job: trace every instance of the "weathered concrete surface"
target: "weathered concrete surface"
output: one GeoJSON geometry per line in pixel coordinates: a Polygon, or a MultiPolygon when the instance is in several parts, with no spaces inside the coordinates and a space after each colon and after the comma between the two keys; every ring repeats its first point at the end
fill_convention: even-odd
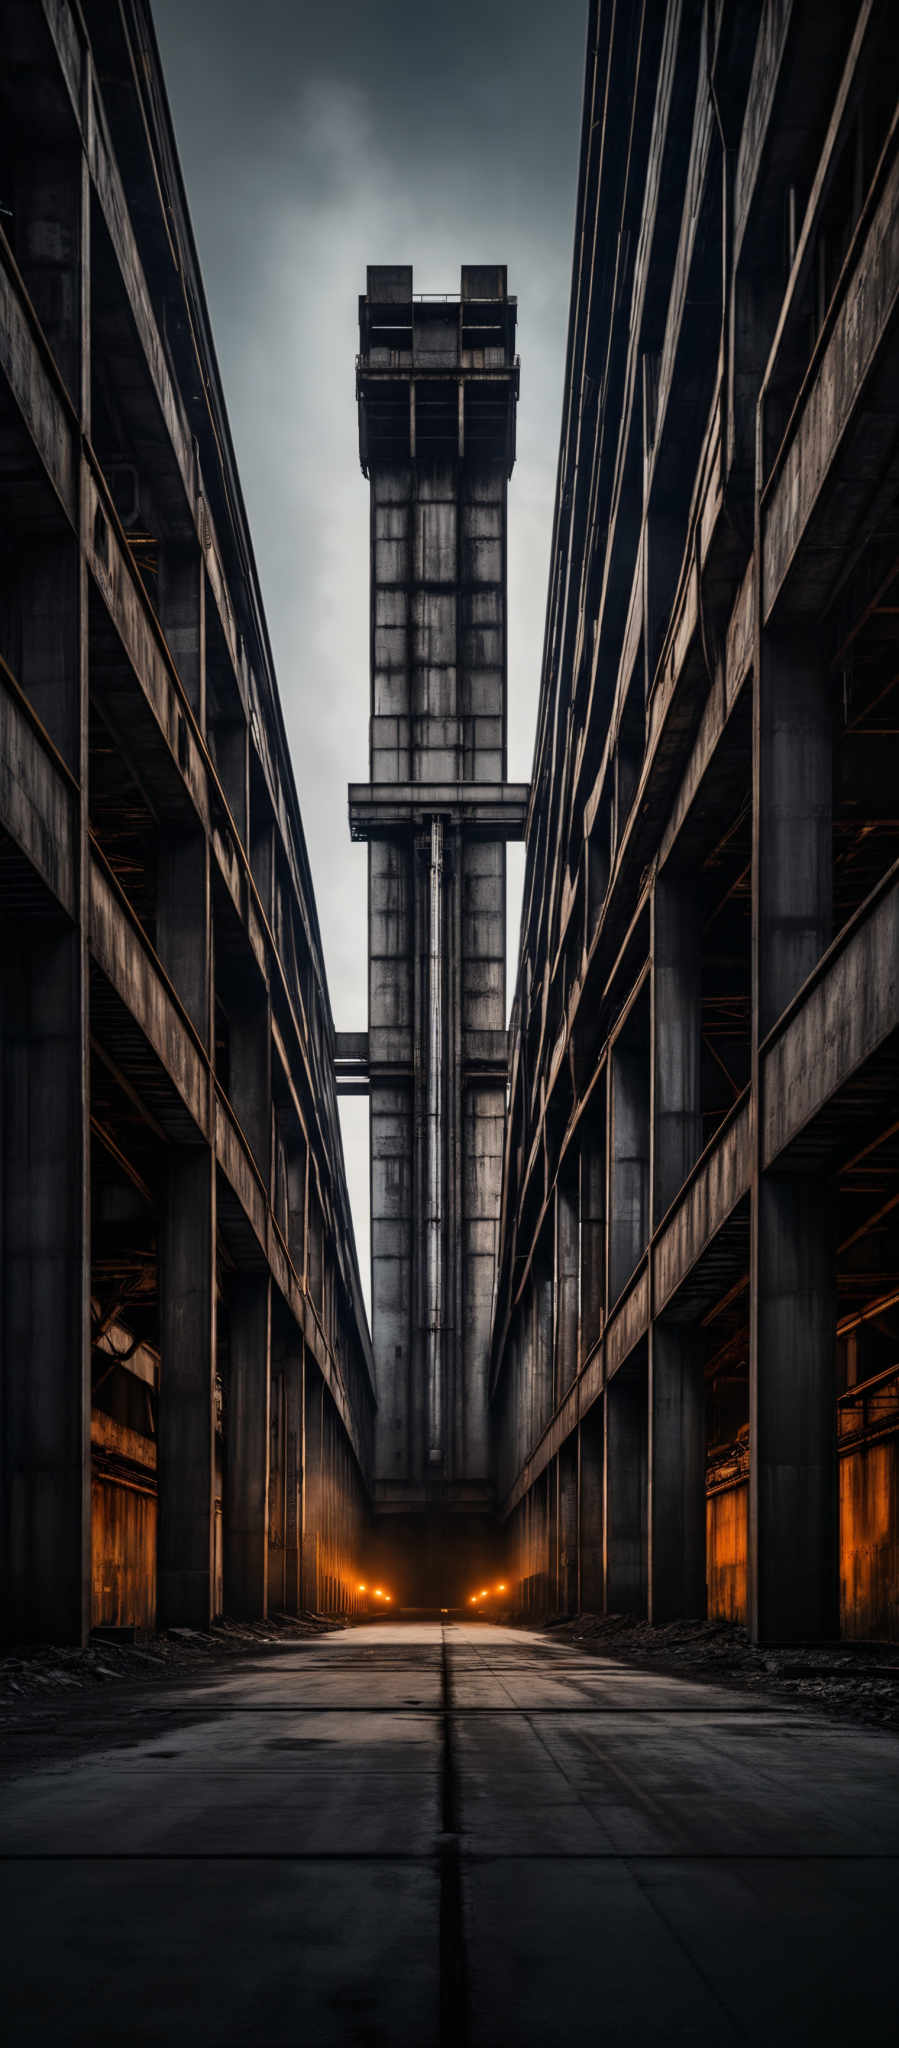
{"type": "Polygon", "coordinates": [[[899,1293],[898,978],[899,559],[884,520],[899,491],[899,51],[888,0],[848,9],[725,1],[711,14],[674,4],[634,12],[630,42],[591,0],[565,389],[526,855],[518,978],[509,1027],[509,1089],[491,1365],[497,1491],[529,1617],[573,1611],[547,1513],[592,1407],[612,1403],[615,1374],[645,1375],[676,1324],[702,1352],[685,1447],[683,1402],[645,1400],[650,1425],[607,1429],[607,1502],[648,1486],[626,1544],[632,1561],[622,1582],[620,1517],[610,1530],[594,1483],[577,1523],[582,1581],[604,1551],[596,1606],[615,1613],[624,1583],[633,1613],[748,1615],[756,1641],[816,1640],[835,1628],[894,1637],[899,1629],[892,1450],[899,1426],[899,1378],[891,1316],[899,1293]],[[574,1263],[557,1219],[572,1203],[580,1316],[572,1347],[566,1308],[574,1263]],[[878,104],[877,142],[853,160],[854,107],[878,104]],[[782,265],[773,262],[789,191],[801,192],[782,265]],[[690,1540],[656,1540],[663,1503],[690,1540]],[[549,1367],[540,1347],[551,1292],[549,1367]],[[844,1472],[837,1540],[837,1444],[844,1472]],[[550,1397],[526,1406],[537,1375],[550,1397]],[[649,1529],[649,1587],[638,1537],[649,1529]],[[779,1185],[806,1180],[807,1201],[779,1185]]]}
{"type": "Polygon", "coordinates": [[[267,1549],[276,1600],[300,1605],[301,1552],[315,1605],[353,1612],[371,1472],[375,1398],[332,1080],[333,1030],[307,852],[255,574],[164,91],[145,7],[54,3],[5,9],[0,101],[10,190],[0,262],[0,492],[8,541],[0,584],[0,889],[4,941],[0,988],[0,1375],[3,1379],[0,1508],[2,1628],[10,1640],[82,1644],[91,1625],[154,1626],[158,1608],[173,1625],[205,1624],[225,1610],[265,1612],[267,1549]],[[268,1341],[244,1340],[235,1272],[273,1296],[279,1348],[270,1385],[268,1341]],[[284,1351],[324,1402],[317,1438],[327,1475],[306,1454],[299,1382],[284,1400],[284,1351]]]}
{"type": "Polygon", "coordinates": [[[90,1752],[22,1771],[0,1794],[4,1943],[10,2034],[18,2042],[359,2042],[492,2048],[566,2042],[890,2040],[899,1978],[889,1902],[899,1865],[899,1745],[892,1736],[830,1724],[720,1688],[650,1673],[504,1628],[431,1623],[360,1628],[306,1645],[265,1651],[240,1669],[140,1695],[118,1689],[90,1752]]]}
{"type": "MultiPolygon", "coordinates": [[[[435,1518],[453,1509],[464,1556],[464,1524],[490,1510],[491,1482],[487,1381],[504,1135],[505,1035],[505,843],[524,832],[529,787],[506,782],[506,500],[513,455],[518,372],[515,350],[516,301],[508,297],[505,272],[462,269],[459,298],[439,302],[413,297],[411,269],[374,266],[360,302],[360,350],[357,367],[361,463],[371,487],[371,666],[370,781],[348,789],[352,836],[370,841],[368,1075],[370,1096],[372,1244],[372,1334],[379,1403],[375,1426],[375,1503],[382,1515],[426,1518],[425,1546],[433,1545],[435,1518]]],[[[430,1603],[448,1598],[425,1572],[408,1598],[430,1603]]]]}

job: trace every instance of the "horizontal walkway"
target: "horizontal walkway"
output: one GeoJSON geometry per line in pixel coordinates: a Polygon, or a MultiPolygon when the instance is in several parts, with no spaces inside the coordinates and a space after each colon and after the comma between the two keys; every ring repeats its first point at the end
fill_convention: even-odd
{"type": "Polygon", "coordinates": [[[893,2042],[899,1985],[895,1900],[899,1883],[899,1743],[892,1735],[836,1725],[719,1688],[647,1673],[500,1627],[400,1623],[363,1627],[264,1653],[236,1669],[61,1709],[55,1761],[22,1770],[0,1792],[3,1982],[10,2043],[258,2043],[261,2047],[510,2048],[567,2044],[893,2042]],[[83,1745],[88,1718],[96,1718],[96,1742],[83,1745]]]}

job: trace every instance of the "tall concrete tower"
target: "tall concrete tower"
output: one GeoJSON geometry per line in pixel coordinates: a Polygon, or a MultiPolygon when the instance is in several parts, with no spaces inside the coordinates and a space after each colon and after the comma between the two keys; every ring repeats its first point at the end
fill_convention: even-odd
{"type": "Polygon", "coordinates": [[[499,1212],[505,1104],[505,841],[523,836],[528,786],[507,784],[506,501],[514,457],[518,369],[515,354],[516,301],[507,295],[505,268],[463,267],[459,297],[413,297],[411,267],[369,268],[361,310],[357,383],[361,462],[371,493],[371,669],[370,782],[349,789],[351,834],[369,844],[369,1033],[357,1055],[367,1063],[371,1125],[372,1321],[378,1397],[376,1500],[405,1555],[405,1598],[453,1598],[467,1558],[474,1568],[491,1503],[487,1415],[487,1362],[499,1212]]]}

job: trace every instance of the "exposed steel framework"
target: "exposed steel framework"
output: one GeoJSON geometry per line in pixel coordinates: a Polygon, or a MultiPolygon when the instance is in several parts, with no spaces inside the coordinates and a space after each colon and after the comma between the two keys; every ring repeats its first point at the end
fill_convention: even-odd
{"type": "Polygon", "coordinates": [[[373,1514],[406,1550],[408,1598],[447,1591],[446,1558],[483,1553],[499,1510],[530,1611],[582,1607],[748,1619],[758,1639],[899,1635],[899,56],[887,0],[822,8],[809,0],[591,0],[562,434],[533,783],[506,782],[506,494],[515,452],[516,310],[503,269],[463,268],[458,297],[416,299],[408,268],[373,268],[360,307],[359,450],[372,501],[371,779],[350,789],[350,831],[369,848],[369,1031],[334,1035],[309,870],[251,549],[147,1],[3,0],[0,90],[0,1162],[3,1574],[11,1632],[79,1641],[91,1625],[207,1624],[216,1613],[353,1607],[373,1514]],[[337,1119],[337,1088],[371,1094],[374,1347],[361,1301],[337,1119]],[[527,867],[513,1027],[505,1022],[505,841],[526,832],[527,867]]]}
{"type": "Polygon", "coordinates": [[[516,301],[508,295],[505,269],[463,266],[458,297],[416,299],[410,267],[370,268],[361,307],[357,380],[361,460],[371,491],[371,665],[370,784],[350,788],[350,829],[369,842],[369,1033],[347,1053],[367,1074],[371,1105],[372,1331],[378,1396],[375,1501],[403,1548],[406,1597],[456,1598],[460,1542],[482,1556],[492,1500],[487,1405],[488,1355],[501,1179],[505,1072],[505,841],[523,831],[528,788],[506,783],[506,499],[514,459],[518,366],[515,350],[516,301]]]}
{"type": "Polygon", "coordinates": [[[370,1351],[346,1194],[333,1072],[333,1032],[308,862],[252,554],[148,6],[7,0],[0,10],[0,509],[0,918],[3,1510],[4,1621],[11,1634],[81,1640],[89,1626],[207,1625],[218,1612],[353,1608],[369,1507],[374,1413],[370,1351]]]}
{"type": "Polygon", "coordinates": [[[493,1388],[499,1491],[529,1605],[748,1617],[758,1637],[899,1634],[899,873],[899,573],[895,513],[899,483],[899,174],[896,12],[888,5],[673,3],[591,6],[564,407],[510,1076],[493,1388]]]}

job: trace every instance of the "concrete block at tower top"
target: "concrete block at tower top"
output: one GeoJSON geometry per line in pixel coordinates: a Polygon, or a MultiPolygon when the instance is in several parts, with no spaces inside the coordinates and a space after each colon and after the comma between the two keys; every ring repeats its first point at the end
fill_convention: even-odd
{"type": "Polygon", "coordinates": [[[370,302],[383,305],[409,304],[412,300],[413,284],[412,266],[396,265],[392,266],[367,266],[367,296],[370,302]]]}
{"type": "Polygon", "coordinates": [[[477,300],[505,300],[507,296],[507,265],[482,266],[461,265],[461,297],[463,302],[477,300]]]}

